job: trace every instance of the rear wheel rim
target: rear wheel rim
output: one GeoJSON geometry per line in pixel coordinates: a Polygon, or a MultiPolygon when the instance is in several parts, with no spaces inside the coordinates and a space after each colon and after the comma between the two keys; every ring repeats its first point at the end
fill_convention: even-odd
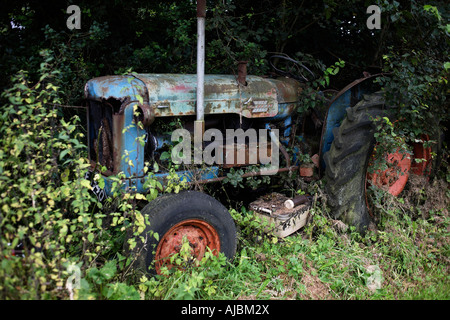
{"type": "Polygon", "coordinates": [[[192,260],[196,259],[197,261],[201,260],[209,248],[216,256],[220,250],[220,240],[219,235],[215,228],[205,221],[198,219],[189,219],[176,224],[167,231],[161,239],[156,249],[155,258],[155,268],[157,273],[160,274],[162,266],[166,266],[170,270],[173,266],[170,261],[171,256],[180,252],[183,242],[183,238],[186,238],[189,243],[192,260]]]}
{"type": "Polygon", "coordinates": [[[432,152],[431,147],[425,147],[424,142],[428,142],[430,140],[428,135],[422,135],[423,142],[419,142],[413,144],[413,153],[414,159],[421,159],[421,162],[413,162],[411,170],[413,174],[420,175],[427,175],[430,173],[431,169],[432,152]]]}
{"type": "Polygon", "coordinates": [[[367,180],[369,180],[371,184],[376,186],[387,191],[394,196],[398,196],[403,190],[408,180],[409,174],[411,167],[411,157],[407,154],[402,153],[398,151],[397,152],[388,154],[386,158],[389,168],[383,171],[380,170],[373,173],[367,173],[367,180]]]}
{"type": "MultiPolygon", "coordinates": [[[[367,206],[369,215],[373,217],[372,209],[369,203],[367,190],[368,180],[371,186],[372,185],[385,190],[394,196],[398,196],[403,190],[407,182],[411,168],[411,159],[409,155],[401,153],[397,151],[398,152],[388,154],[386,158],[388,163],[392,165],[391,167],[384,171],[379,170],[371,174],[369,171],[371,164],[369,161],[369,167],[366,174],[365,187],[365,194],[366,206],[367,206]],[[404,174],[400,174],[401,171],[404,174]]],[[[374,153],[373,155],[371,160],[373,160],[374,153]]]]}

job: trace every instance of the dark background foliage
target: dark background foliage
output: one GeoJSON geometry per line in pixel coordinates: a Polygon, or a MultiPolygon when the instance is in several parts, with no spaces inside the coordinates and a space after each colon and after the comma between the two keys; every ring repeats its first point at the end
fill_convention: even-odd
{"type": "MultiPolygon", "coordinates": [[[[413,74],[428,72],[430,77],[435,77],[448,56],[448,30],[439,30],[439,23],[443,26],[448,22],[448,6],[445,1],[371,1],[353,0],[345,1],[327,0],[323,1],[285,0],[239,1],[226,0],[222,1],[207,1],[207,73],[233,73],[239,60],[249,60],[249,74],[267,74],[270,70],[267,60],[271,52],[285,53],[294,58],[303,58],[307,55],[329,66],[339,59],[346,61],[346,68],[334,80],[331,86],[339,89],[352,80],[361,76],[363,71],[377,72],[386,67],[383,55],[414,50],[426,60],[433,60],[436,64],[433,70],[414,70],[413,74]],[[366,10],[370,4],[378,4],[382,10],[381,30],[369,30],[366,26],[367,15],[366,10]],[[436,6],[441,16],[441,21],[431,12],[426,12],[423,8],[424,4],[436,6]]],[[[0,17],[0,69],[3,75],[0,84],[2,88],[8,86],[11,75],[22,69],[31,71],[36,70],[40,62],[38,52],[45,48],[51,49],[59,61],[58,67],[62,70],[61,83],[67,94],[66,99],[69,104],[81,98],[83,82],[95,76],[133,71],[140,72],[195,73],[196,49],[196,2],[187,0],[167,1],[48,1],[3,1],[0,17]],[[69,30],[66,26],[67,15],[66,10],[71,3],[81,7],[81,30],[69,30]]]]}

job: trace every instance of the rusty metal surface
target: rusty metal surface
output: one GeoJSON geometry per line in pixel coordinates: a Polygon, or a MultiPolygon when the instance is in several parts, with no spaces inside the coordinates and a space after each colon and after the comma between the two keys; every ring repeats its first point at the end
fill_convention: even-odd
{"type": "MultiPolygon", "coordinates": [[[[223,168],[227,168],[245,166],[250,165],[255,163],[260,163],[260,159],[259,150],[262,147],[259,145],[234,144],[232,145],[224,145],[219,148],[222,149],[224,162],[222,165],[223,168]],[[243,152],[244,158],[242,162],[238,161],[238,154],[243,152]],[[230,152],[232,148],[233,159],[231,157],[230,152]]],[[[271,158],[272,154],[272,144],[269,142],[266,146],[266,156],[271,158]]]]}
{"type": "Polygon", "coordinates": [[[206,0],[198,0],[197,3],[197,17],[202,17],[202,18],[206,17],[206,0]]]}
{"type": "Polygon", "coordinates": [[[281,105],[281,103],[291,103],[299,101],[299,97],[302,91],[302,88],[299,82],[290,78],[283,77],[272,80],[272,83],[275,85],[278,92],[278,101],[281,105]]]}
{"type": "Polygon", "coordinates": [[[85,98],[88,99],[98,101],[105,100],[112,98],[119,100],[123,102],[127,99],[130,101],[138,101],[141,97],[144,101],[149,99],[148,98],[145,85],[138,79],[130,75],[125,76],[107,76],[99,77],[89,80],[85,86],[85,98]]]}
{"type": "Polygon", "coordinates": [[[111,129],[109,125],[109,120],[108,122],[107,118],[103,118],[102,121],[102,128],[101,133],[102,147],[103,155],[101,161],[102,161],[102,165],[106,166],[108,168],[112,168],[113,156],[113,142],[112,138],[111,129]]]}
{"type": "MultiPolygon", "coordinates": [[[[290,166],[292,167],[287,167],[283,168],[266,170],[264,171],[260,171],[248,172],[240,176],[243,178],[258,176],[265,175],[273,175],[284,172],[293,172],[299,169],[299,167],[297,166],[290,166]]],[[[202,184],[213,183],[222,181],[228,177],[225,176],[219,176],[221,177],[211,178],[207,178],[193,182],[194,181],[188,181],[188,184],[197,184],[195,183],[202,184]]]]}
{"type": "Polygon", "coordinates": [[[150,125],[154,122],[155,118],[154,110],[149,104],[145,103],[138,106],[138,115],[135,120],[137,124],[140,121],[145,127],[151,126],[150,125]]]}
{"type": "Polygon", "coordinates": [[[219,253],[221,246],[219,234],[213,226],[203,220],[197,219],[187,219],[175,225],[163,235],[156,249],[155,256],[155,269],[159,274],[162,266],[170,268],[174,267],[170,262],[170,257],[175,254],[180,253],[185,238],[188,242],[192,257],[197,259],[199,261],[203,258],[208,248],[215,254],[219,253]]]}
{"type": "MultiPolygon", "coordinates": [[[[196,75],[174,74],[142,74],[130,76],[112,76],[96,78],[89,81],[86,86],[86,98],[98,101],[102,99],[114,98],[123,101],[127,98],[131,101],[137,101],[139,96],[150,103],[155,109],[155,116],[191,115],[195,114],[196,88],[196,75]]],[[[289,78],[277,79],[270,79],[254,76],[246,76],[247,86],[239,87],[236,78],[232,75],[205,75],[205,102],[208,113],[239,113],[242,105],[244,117],[271,117],[276,115],[278,110],[278,103],[297,102],[300,89],[298,83],[289,78]]]]}
{"type": "MultiPolygon", "coordinates": [[[[236,78],[232,75],[205,75],[204,101],[205,105],[205,114],[218,114],[237,113],[249,118],[260,117],[272,117],[276,115],[278,111],[278,96],[277,87],[270,80],[259,77],[251,76],[247,76],[247,86],[238,86],[236,78]]],[[[195,115],[196,91],[196,76],[183,74],[146,74],[148,75],[136,75],[147,87],[149,95],[149,104],[155,108],[155,115],[158,117],[184,115],[195,115]]]]}
{"type": "Polygon", "coordinates": [[[237,79],[238,83],[239,83],[244,86],[247,85],[246,79],[247,75],[247,65],[248,61],[239,61],[238,64],[238,77],[237,79]]]}
{"type": "MultiPolygon", "coordinates": [[[[155,117],[196,115],[196,76],[185,74],[134,74],[125,76],[108,76],[91,79],[86,85],[85,94],[87,99],[99,101],[113,98],[125,103],[143,101],[148,103],[155,117]]],[[[232,75],[205,75],[205,114],[225,114],[234,113],[249,118],[276,117],[279,113],[279,104],[283,105],[280,113],[284,115],[290,114],[295,108],[301,88],[297,81],[287,78],[271,79],[255,76],[245,76],[246,86],[238,86],[238,80],[232,75]]]]}

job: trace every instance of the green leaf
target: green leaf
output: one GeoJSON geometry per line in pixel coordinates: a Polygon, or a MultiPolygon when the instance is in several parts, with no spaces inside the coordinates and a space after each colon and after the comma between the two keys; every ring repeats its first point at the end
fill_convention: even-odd
{"type": "Polygon", "coordinates": [[[102,177],[100,177],[97,183],[98,183],[98,186],[102,189],[106,188],[105,187],[105,179],[102,177]]]}
{"type": "Polygon", "coordinates": [[[67,155],[69,153],[70,149],[66,149],[62,151],[59,156],[59,159],[62,160],[66,154],[67,155]]]}
{"type": "Polygon", "coordinates": [[[161,160],[163,160],[170,159],[171,155],[171,153],[166,151],[165,151],[161,154],[160,159],[161,160]]]}
{"type": "Polygon", "coordinates": [[[61,181],[63,182],[67,182],[69,177],[70,172],[69,169],[64,169],[66,170],[62,173],[61,174],[61,181]]]}

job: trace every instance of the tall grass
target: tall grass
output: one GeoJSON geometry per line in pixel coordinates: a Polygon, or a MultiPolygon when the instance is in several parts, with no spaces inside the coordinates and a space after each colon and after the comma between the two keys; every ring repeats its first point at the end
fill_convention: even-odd
{"type": "Polygon", "coordinates": [[[449,218],[447,206],[449,202],[447,183],[440,181],[433,184],[425,182],[422,186],[432,192],[413,207],[410,202],[418,192],[412,185],[403,198],[397,199],[385,194],[375,195],[379,207],[375,210],[377,227],[362,236],[350,228],[343,232],[332,219],[328,217],[322,201],[317,201],[311,211],[313,220],[300,231],[281,240],[258,229],[259,222],[244,208],[230,210],[239,228],[239,247],[234,261],[228,263],[224,257],[208,257],[199,268],[173,271],[170,277],[159,276],[153,279],[153,286],[159,285],[164,294],[147,294],[147,299],[174,298],[207,299],[346,299],[450,299],[449,258],[449,218]],[[429,205],[429,201],[436,201],[436,197],[440,197],[441,207],[435,207],[426,212],[420,211],[429,205]]]}

